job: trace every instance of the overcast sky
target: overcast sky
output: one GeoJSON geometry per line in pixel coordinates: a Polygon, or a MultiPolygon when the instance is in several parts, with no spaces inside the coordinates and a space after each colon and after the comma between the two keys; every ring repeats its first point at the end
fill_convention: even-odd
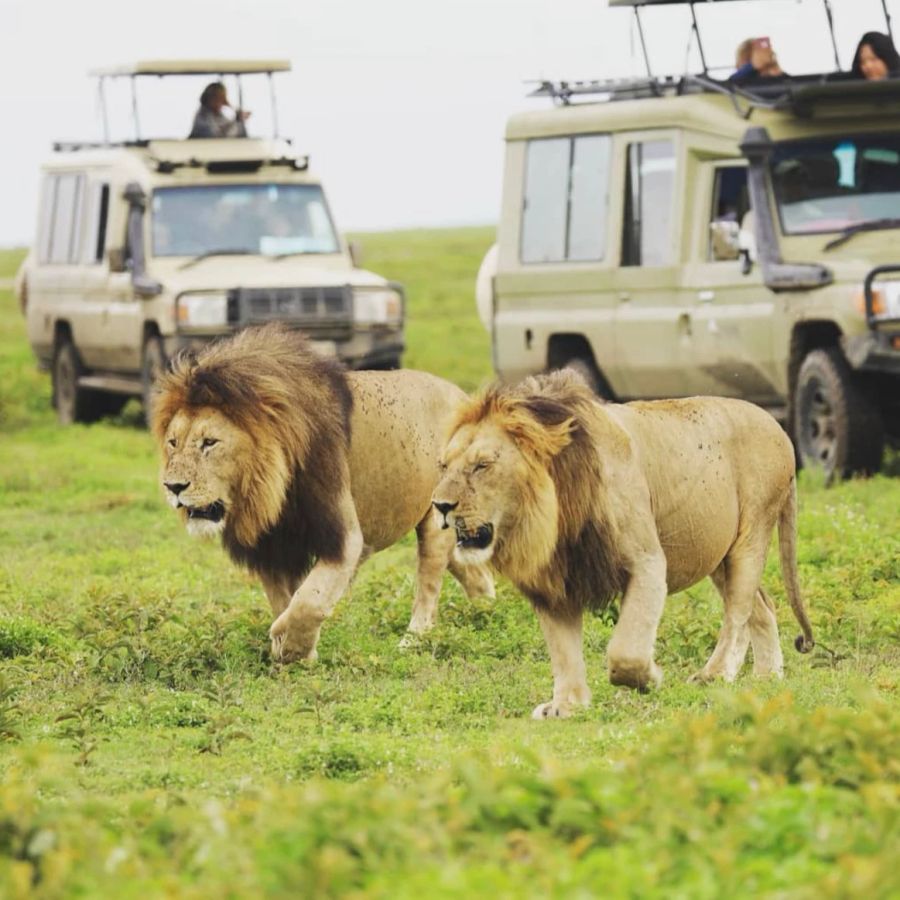
{"type": "MultiPolygon", "coordinates": [[[[342,230],[495,223],[500,201],[504,123],[510,113],[549,102],[526,99],[528,79],[609,77],[644,73],[630,10],[608,8],[605,0],[214,0],[75,0],[2,0],[0,7],[0,108],[2,112],[3,164],[0,168],[0,245],[29,243],[34,232],[39,166],[54,139],[97,139],[102,135],[94,82],[85,75],[88,69],[151,58],[280,57],[291,59],[295,71],[278,77],[281,133],[292,136],[323,180],[342,230]]],[[[729,67],[739,39],[769,34],[786,71],[796,73],[835,68],[820,0],[745,0],[697,7],[708,64],[729,67]]],[[[699,69],[695,49],[689,49],[689,17],[685,8],[647,9],[644,30],[660,73],[699,69]]],[[[188,79],[176,85],[149,83],[141,96],[144,128],[186,135],[203,81],[188,79]]],[[[880,0],[833,0],[841,61],[848,68],[858,38],[865,30],[884,30],[880,0]]],[[[251,133],[268,128],[267,97],[248,88],[245,104],[252,109],[251,133]]],[[[130,111],[123,95],[110,98],[114,131],[130,128],[130,111]]],[[[900,0],[890,0],[889,8],[900,30],[900,0]]]]}

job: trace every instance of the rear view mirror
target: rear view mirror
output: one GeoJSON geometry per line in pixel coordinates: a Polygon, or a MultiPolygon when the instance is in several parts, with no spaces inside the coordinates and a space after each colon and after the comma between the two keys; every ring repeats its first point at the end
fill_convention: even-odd
{"type": "Polygon", "coordinates": [[[711,258],[716,261],[737,260],[740,255],[740,227],[737,221],[729,220],[717,220],[710,223],[710,242],[711,258]]]}
{"type": "Polygon", "coordinates": [[[127,271],[125,252],[123,248],[110,248],[107,253],[107,256],[110,272],[119,273],[127,271]]]}

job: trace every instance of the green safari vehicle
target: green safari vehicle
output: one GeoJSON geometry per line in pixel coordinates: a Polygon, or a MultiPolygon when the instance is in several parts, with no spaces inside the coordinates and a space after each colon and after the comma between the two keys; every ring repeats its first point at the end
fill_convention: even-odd
{"type": "MultiPolygon", "coordinates": [[[[672,77],[652,77],[633,81],[543,82],[533,95],[552,99],[552,106],[514,115],[507,123],[502,207],[497,242],[483,262],[476,291],[480,315],[491,332],[494,368],[505,380],[568,365],[579,369],[602,396],[615,400],[711,395],[740,397],[769,409],[793,436],[800,463],[822,466],[830,478],[878,471],[886,442],[900,440],[900,80],[860,81],[843,73],[759,79],[742,86],[704,73],[672,77]]],[[[636,17],[649,0],[612,0],[611,5],[634,6],[636,17]]]]}

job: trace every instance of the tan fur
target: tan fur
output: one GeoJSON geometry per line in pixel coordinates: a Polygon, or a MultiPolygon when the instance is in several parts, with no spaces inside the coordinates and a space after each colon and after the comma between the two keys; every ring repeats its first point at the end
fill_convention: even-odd
{"type": "MultiPolygon", "coordinates": [[[[418,586],[410,629],[418,633],[433,626],[442,573],[447,568],[453,544],[453,533],[422,526],[430,521],[430,495],[438,478],[437,457],[453,411],[465,395],[452,384],[418,371],[347,373],[337,362],[317,354],[299,333],[278,325],[252,329],[177,361],[159,383],[151,424],[163,455],[162,479],[168,499],[194,534],[219,535],[232,559],[259,574],[276,618],[270,631],[276,659],[314,658],[319,631],[363,559],[417,528],[419,533],[418,586]]],[[[484,566],[460,575],[468,592],[493,594],[493,582],[484,566]]]]}
{"type": "Polygon", "coordinates": [[[789,600],[803,631],[797,648],[806,651],[814,644],[796,578],[794,455],[790,442],[770,415],[745,402],[711,397],[617,405],[600,404],[575,373],[561,372],[527,379],[517,386],[494,386],[461,408],[443,456],[444,473],[433,500],[460,538],[459,558],[489,563],[516,583],[535,605],[550,651],[554,674],[554,698],[536,709],[535,717],[564,716],[590,700],[581,652],[582,611],[622,595],[620,617],[607,649],[611,681],[643,689],[660,681],[661,673],[653,658],[653,647],[665,597],[711,574],[725,601],[725,622],[714,653],[698,677],[735,677],[751,642],[759,674],[780,674],[781,656],[774,616],[759,585],[771,531],[779,523],[781,558],[789,600]],[[489,546],[467,546],[491,528],[494,537],[489,546]]]}

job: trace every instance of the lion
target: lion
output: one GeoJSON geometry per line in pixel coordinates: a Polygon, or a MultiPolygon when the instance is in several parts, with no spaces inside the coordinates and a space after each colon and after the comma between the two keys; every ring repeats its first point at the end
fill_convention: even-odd
{"type": "Polygon", "coordinates": [[[151,425],[161,450],[163,492],[193,535],[219,536],[230,558],[259,576],[275,617],[270,632],[272,655],[278,662],[315,658],[321,626],[349,586],[359,565],[370,554],[387,547],[415,528],[418,540],[417,584],[409,632],[420,635],[434,625],[443,572],[448,568],[470,596],[494,594],[492,574],[485,566],[465,567],[452,558],[453,536],[442,532],[431,511],[431,493],[439,478],[438,459],[449,421],[465,394],[455,385],[427,373],[406,370],[347,372],[339,362],[318,353],[298,331],[276,324],[244,330],[231,338],[177,359],[157,383],[151,425]]]}
{"type": "Polygon", "coordinates": [[[770,414],[742,400],[704,397],[623,404],[602,404],[576,373],[567,370],[526,379],[517,386],[496,385],[461,406],[441,461],[442,475],[432,502],[444,526],[457,534],[456,558],[461,564],[489,564],[512,581],[533,604],[548,646],[554,679],[553,699],[534,708],[533,718],[565,717],[590,703],[582,646],[583,610],[600,608],[618,596],[623,602],[607,651],[610,682],[645,690],[661,682],[662,672],[654,660],[654,646],[665,597],[710,576],[724,602],[724,623],[712,656],[695,678],[733,680],[752,644],[755,675],[781,675],[783,664],[773,603],[759,587],[770,537],[777,522],[782,572],[791,607],[803,632],[796,649],[807,653],[815,643],[799,589],[796,560],[796,496],[794,452],[790,441],[770,414]]]}

